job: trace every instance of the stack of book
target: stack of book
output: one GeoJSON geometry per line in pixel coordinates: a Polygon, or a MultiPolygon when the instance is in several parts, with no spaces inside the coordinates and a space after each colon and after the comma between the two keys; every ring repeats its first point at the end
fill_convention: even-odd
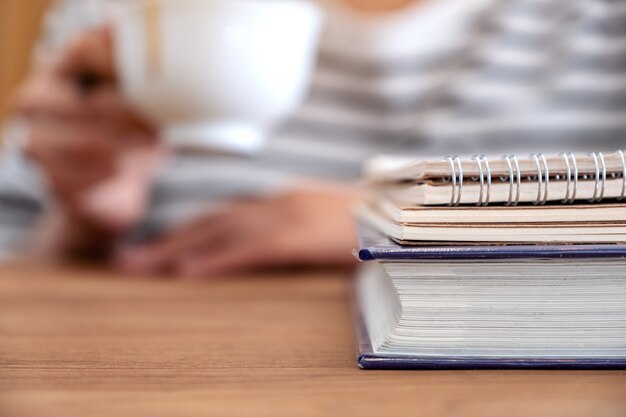
{"type": "Polygon", "coordinates": [[[626,203],[626,163],[622,150],[612,154],[594,153],[584,156],[569,153],[551,156],[536,154],[524,158],[508,155],[496,159],[479,156],[471,158],[448,157],[440,160],[416,160],[382,157],[370,161],[365,172],[371,194],[358,210],[361,232],[360,260],[367,261],[359,271],[356,288],[360,336],[359,365],[364,368],[626,368],[626,203]]]}

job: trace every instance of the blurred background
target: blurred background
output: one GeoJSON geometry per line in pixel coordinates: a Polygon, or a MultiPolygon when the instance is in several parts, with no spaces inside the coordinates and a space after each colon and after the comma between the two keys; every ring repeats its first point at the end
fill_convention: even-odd
{"type": "Polygon", "coordinates": [[[40,23],[46,8],[51,0],[0,0],[0,119],[6,114],[8,107],[8,102],[11,92],[23,77],[28,67],[32,46],[40,31],[40,23]]]}
{"type": "Polygon", "coordinates": [[[6,123],[0,170],[0,243],[11,253],[34,233],[48,251],[119,257],[116,262],[130,269],[180,268],[183,274],[205,274],[185,265],[192,252],[204,269],[209,253],[220,269],[224,258],[241,270],[240,256],[248,256],[278,230],[286,235],[270,257],[288,265],[355,262],[350,254],[355,245],[351,207],[361,194],[357,183],[364,160],[383,153],[423,159],[445,155],[501,154],[570,151],[612,151],[623,147],[626,135],[624,63],[626,59],[626,9],[623,3],[589,0],[571,2],[523,0],[314,0],[317,6],[295,1],[223,1],[0,0],[0,120],[7,116],[14,90],[22,83],[16,117],[6,123]],[[151,246],[157,234],[187,242],[191,232],[201,234],[201,250],[193,247],[165,256],[151,246]],[[37,58],[49,62],[28,74],[35,39],[40,39],[37,58]],[[137,246],[120,257],[116,246],[137,246]],[[113,37],[100,25],[110,17],[113,37]],[[53,2],[57,6],[43,23],[42,18],[53,2]],[[270,8],[272,20],[257,10],[270,8]],[[308,13],[296,13],[297,7],[309,7],[308,13]],[[194,221],[208,226],[197,231],[194,221]],[[301,101],[309,84],[309,96],[301,101]],[[298,242],[301,248],[283,242],[298,242]]]}

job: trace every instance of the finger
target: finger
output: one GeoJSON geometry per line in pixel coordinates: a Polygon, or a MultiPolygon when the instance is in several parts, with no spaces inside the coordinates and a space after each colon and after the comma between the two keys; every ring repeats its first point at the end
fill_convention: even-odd
{"type": "Polygon", "coordinates": [[[98,166],[101,162],[110,163],[120,147],[114,138],[117,132],[110,126],[96,126],[79,119],[71,120],[56,118],[38,118],[30,124],[30,133],[24,146],[27,152],[38,159],[60,159],[62,163],[68,162],[72,167],[77,165],[98,166]]]}
{"type": "Polygon", "coordinates": [[[107,230],[119,233],[128,229],[139,222],[147,210],[148,200],[149,176],[121,170],[90,187],[78,196],[78,207],[83,217],[107,230]]]}
{"type": "Polygon", "coordinates": [[[188,224],[151,244],[142,247],[127,249],[121,252],[117,262],[119,267],[129,272],[162,272],[170,270],[176,261],[190,253],[197,252],[209,253],[231,243],[234,244],[241,239],[246,239],[248,235],[259,235],[269,227],[264,212],[267,208],[263,202],[251,200],[249,201],[238,201],[223,207],[217,212],[188,224]]]}
{"type": "Polygon", "coordinates": [[[153,272],[169,270],[176,259],[201,248],[208,250],[220,242],[224,242],[238,234],[235,220],[226,215],[218,215],[202,219],[191,223],[159,239],[154,243],[141,247],[127,248],[119,253],[116,263],[122,270],[133,272],[153,272]]]}
{"type": "Polygon", "coordinates": [[[66,191],[73,192],[77,189],[82,189],[102,180],[118,171],[125,169],[132,172],[134,176],[141,174],[142,170],[147,171],[143,178],[152,173],[159,159],[153,156],[161,152],[160,148],[150,145],[139,146],[141,139],[132,139],[140,133],[119,132],[103,127],[99,128],[79,121],[73,123],[49,118],[35,120],[31,125],[30,132],[25,144],[25,151],[40,163],[56,192],[62,194],[66,191]],[[138,162],[134,159],[126,162],[126,156],[135,153],[145,154],[151,158],[138,162]],[[123,144],[124,140],[137,144],[123,144]]]}
{"type": "Polygon", "coordinates": [[[85,179],[97,172],[113,170],[113,160],[114,144],[104,138],[103,132],[98,130],[91,130],[79,124],[73,124],[63,123],[53,119],[41,119],[31,124],[30,133],[24,145],[26,152],[45,167],[48,174],[55,173],[67,173],[77,179],[85,179]]]}
{"type": "Polygon", "coordinates": [[[94,91],[88,95],[73,94],[73,100],[65,99],[59,102],[55,102],[53,97],[46,97],[41,100],[43,109],[48,114],[56,114],[63,116],[81,118],[94,122],[99,122],[103,124],[109,123],[113,123],[117,126],[127,125],[148,132],[155,133],[155,127],[131,108],[117,86],[113,85],[106,85],[94,91]],[[60,107],[54,108],[55,105],[60,107]]]}
{"type": "Polygon", "coordinates": [[[85,31],[73,39],[68,45],[64,52],[59,59],[56,67],[60,74],[68,76],[73,78],[82,71],[91,71],[98,74],[106,80],[111,81],[115,79],[114,63],[112,49],[112,43],[110,31],[106,27],[101,27],[85,31]]]}
{"type": "Polygon", "coordinates": [[[140,131],[146,134],[146,137],[151,137],[155,142],[157,129],[155,125],[130,107],[118,88],[114,86],[107,86],[96,91],[82,100],[83,106],[83,115],[88,118],[97,120],[108,119],[115,122],[119,126],[124,126],[128,128],[140,131]]]}
{"type": "Polygon", "coordinates": [[[324,241],[311,245],[300,233],[296,232],[289,226],[283,229],[269,230],[262,234],[252,233],[241,236],[235,241],[217,244],[210,250],[200,250],[186,254],[176,260],[173,269],[177,275],[191,279],[198,279],[215,278],[221,276],[266,267],[297,266],[310,266],[315,267],[332,265],[344,267],[354,266],[356,260],[346,248],[353,248],[353,244],[339,245],[335,248],[324,241]]]}
{"type": "Polygon", "coordinates": [[[277,266],[282,262],[288,263],[287,259],[276,256],[280,253],[275,246],[272,250],[268,250],[265,239],[248,239],[244,242],[239,241],[235,244],[221,245],[220,249],[209,252],[203,251],[196,252],[180,258],[176,262],[174,266],[174,272],[179,276],[190,279],[203,279],[214,278],[224,275],[240,272],[271,265],[277,266]]]}
{"type": "Polygon", "coordinates": [[[247,262],[256,260],[253,255],[245,256],[239,252],[239,248],[246,248],[252,241],[257,247],[254,254],[264,253],[264,261],[271,263],[276,263],[282,260],[288,261],[287,257],[283,255],[276,238],[281,235],[281,223],[275,213],[276,209],[270,200],[244,200],[232,205],[228,211],[228,218],[232,224],[225,223],[226,226],[221,233],[217,234],[211,239],[189,248],[185,251],[177,253],[170,262],[172,271],[177,275],[193,277],[206,271],[210,272],[212,266],[216,260],[216,269],[220,270],[219,263],[224,262],[224,269],[231,269],[231,261],[234,268],[242,257],[242,269],[247,268],[247,262]]]}
{"type": "Polygon", "coordinates": [[[81,119],[87,122],[100,124],[104,126],[124,126],[141,131],[155,138],[156,129],[151,123],[140,116],[129,107],[117,88],[113,85],[101,88],[87,96],[81,95],[68,86],[57,80],[52,80],[44,75],[27,83],[22,89],[18,95],[13,106],[15,113],[29,119],[54,117],[72,120],[81,119]]]}
{"type": "Polygon", "coordinates": [[[62,110],[68,114],[78,114],[83,110],[78,99],[78,95],[70,85],[61,81],[54,75],[53,71],[49,65],[41,65],[37,68],[35,68],[17,92],[13,101],[12,106],[13,111],[22,116],[30,117],[42,112],[56,112],[60,114],[62,110]]]}

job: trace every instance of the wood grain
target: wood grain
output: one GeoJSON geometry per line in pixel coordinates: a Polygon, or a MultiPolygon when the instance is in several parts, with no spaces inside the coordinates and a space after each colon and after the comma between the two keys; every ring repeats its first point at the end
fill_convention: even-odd
{"type": "Polygon", "coordinates": [[[355,344],[347,302],[350,279],[333,271],[272,273],[200,283],[188,283],[171,280],[141,280],[124,278],[102,271],[8,267],[0,269],[0,415],[4,417],[38,416],[273,416],[449,416],[626,416],[626,373],[622,371],[605,372],[563,371],[440,371],[358,371],[355,361],[355,344]]]}

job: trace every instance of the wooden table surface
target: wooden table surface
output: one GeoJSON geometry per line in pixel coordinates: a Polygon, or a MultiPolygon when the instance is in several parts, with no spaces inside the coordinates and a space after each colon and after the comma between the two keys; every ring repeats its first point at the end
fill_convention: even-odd
{"type": "Polygon", "coordinates": [[[363,371],[356,368],[354,334],[347,301],[350,279],[332,271],[272,273],[200,283],[188,283],[171,280],[133,280],[100,271],[72,269],[37,270],[23,267],[0,268],[0,417],[79,416],[83,417],[114,416],[152,417],[211,416],[461,416],[595,416],[626,416],[626,371],[363,371]]]}

